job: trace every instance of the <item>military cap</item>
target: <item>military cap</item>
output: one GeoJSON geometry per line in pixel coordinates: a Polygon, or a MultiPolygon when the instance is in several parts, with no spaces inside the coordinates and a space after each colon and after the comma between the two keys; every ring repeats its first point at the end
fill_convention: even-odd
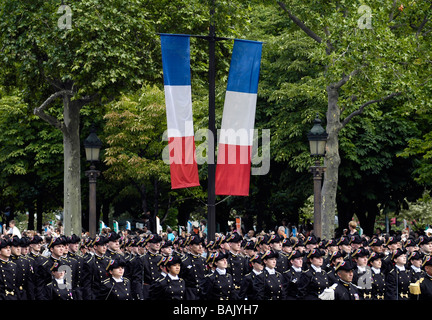
{"type": "Polygon", "coordinates": [[[413,247],[417,246],[417,241],[416,243],[415,239],[410,237],[411,238],[409,238],[404,242],[403,246],[404,248],[413,247]]]}
{"type": "Polygon", "coordinates": [[[431,242],[432,238],[425,235],[421,235],[420,237],[419,235],[418,241],[418,245],[429,244],[427,243],[431,242]]]}
{"type": "Polygon", "coordinates": [[[303,248],[304,244],[304,243],[302,239],[297,238],[293,246],[293,248],[296,248],[302,246],[303,248]]]}
{"type": "Polygon", "coordinates": [[[74,244],[79,243],[81,239],[77,235],[73,234],[69,237],[68,236],[69,243],[74,244]]]}
{"type": "Polygon", "coordinates": [[[248,240],[250,241],[247,241],[244,247],[244,249],[249,250],[255,250],[255,242],[252,240],[248,240]]]}
{"type": "Polygon", "coordinates": [[[10,240],[8,239],[0,239],[0,249],[2,249],[8,246],[10,246],[10,240]]]}
{"type": "Polygon", "coordinates": [[[325,244],[325,248],[327,248],[333,246],[337,246],[337,243],[335,239],[329,239],[325,244]]]}
{"type": "Polygon", "coordinates": [[[215,240],[212,240],[208,241],[208,242],[205,247],[207,248],[205,249],[217,249],[215,248],[216,244],[216,241],[215,240]]]}
{"type": "Polygon", "coordinates": [[[343,257],[342,253],[339,250],[337,251],[332,252],[330,259],[331,262],[340,257],[343,257]]]}
{"type": "Polygon", "coordinates": [[[347,271],[351,271],[352,270],[355,268],[353,263],[349,258],[348,260],[344,260],[338,263],[336,267],[335,266],[335,271],[337,272],[341,270],[347,271]]]}
{"type": "Polygon", "coordinates": [[[43,242],[43,240],[40,236],[36,234],[36,235],[33,236],[30,241],[30,244],[38,244],[43,242]]]}
{"type": "Polygon", "coordinates": [[[197,245],[202,244],[203,240],[200,236],[196,235],[191,235],[193,236],[190,236],[186,244],[187,245],[193,245],[193,244],[197,245]]]}
{"type": "Polygon", "coordinates": [[[83,242],[84,246],[87,247],[92,247],[94,245],[93,242],[95,240],[90,237],[87,238],[85,238],[83,242]]]}
{"type": "Polygon", "coordinates": [[[10,245],[14,247],[20,247],[20,238],[16,235],[11,238],[13,239],[10,239],[10,245]]]}
{"type": "Polygon", "coordinates": [[[410,253],[408,257],[408,260],[422,260],[423,258],[423,254],[420,252],[418,251],[414,251],[410,253]]]}
{"type": "Polygon", "coordinates": [[[348,237],[344,236],[340,237],[337,241],[337,245],[339,246],[340,245],[349,245],[350,243],[348,237]]]}
{"type": "Polygon", "coordinates": [[[298,258],[303,257],[302,251],[301,253],[299,250],[292,250],[290,254],[288,255],[288,259],[290,260],[298,258]]]}
{"type": "Polygon", "coordinates": [[[401,238],[398,236],[391,236],[387,238],[386,241],[385,245],[387,246],[392,244],[396,244],[396,243],[401,241],[401,238]]]}
{"type": "Polygon", "coordinates": [[[152,234],[148,236],[146,240],[146,243],[157,243],[162,242],[162,237],[160,235],[156,234],[152,234]]]}
{"type": "Polygon", "coordinates": [[[161,246],[161,248],[166,248],[171,247],[173,246],[172,241],[168,240],[166,241],[164,241],[161,246]]]}
{"type": "Polygon", "coordinates": [[[266,244],[270,244],[279,242],[283,241],[283,238],[277,234],[272,234],[269,238],[268,243],[266,244]]]}
{"type": "Polygon", "coordinates": [[[352,255],[352,257],[356,258],[360,257],[364,257],[369,255],[368,249],[367,251],[365,248],[359,248],[357,249],[356,249],[352,255]]]}
{"type": "Polygon", "coordinates": [[[96,236],[93,242],[92,243],[94,246],[105,245],[108,241],[106,237],[102,236],[96,236]]]}
{"type": "Polygon", "coordinates": [[[276,252],[272,250],[268,250],[261,256],[262,260],[265,260],[273,258],[278,258],[279,256],[280,255],[276,252]]]}
{"type": "Polygon", "coordinates": [[[227,242],[230,243],[237,243],[242,241],[243,237],[236,232],[232,233],[227,239],[227,242]]]}
{"type": "Polygon", "coordinates": [[[398,248],[394,251],[393,250],[392,256],[392,260],[393,260],[404,254],[406,254],[406,250],[398,248]]]}
{"type": "Polygon", "coordinates": [[[432,259],[430,255],[429,255],[425,257],[422,264],[423,268],[425,266],[432,266],[432,259]]]}
{"type": "Polygon", "coordinates": [[[304,242],[304,245],[311,244],[316,244],[318,243],[317,238],[313,235],[309,236],[308,236],[304,242]]]}
{"type": "Polygon", "coordinates": [[[64,244],[64,239],[61,237],[52,237],[49,243],[48,244],[48,249],[52,248],[57,245],[64,245],[65,243],[64,244]]]}
{"type": "Polygon", "coordinates": [[[356,234],[350,237],[350,244],[362,244],[363,242],[362,238],[357,234],[356,234]]]}
{"type": "Polygon", "coordinates": [[[126,263],[124,260],[124,259],[119,258],[121,259],[111,259],[106,268],[107,271],[115,269],[121,267],[125,267],[126,263]]]}
{"type": "Polygon", "coordinates": [[[206,261],[209,265],[209,263],[214,263],[227,257],[227,255],[221,252],[215,252],[213,253],[212,253],[207,257],[206,261]]]}
{"type": "Polygon", "coordinates": [[[381,246],[383,245],[383,241],[376,237],[374,237],[374,239],[373,237],[369,243],[370,248],[371,247],[374,246],[381,246]]]}
{"type": "Polygon", "coordinates": [[[24,248],[30,245],[30,238],[29,238],[25,236],[23,236],[20,240],[20,247],[24,248]]]}
{"type": "Polygon", "coordinates": [[[257,253],[252,257],[251,257],[249,261],[252,263],[256,263],[263,264],[262,255],[258,253],[257,253]]]}
{"type": "Polygon", "coordinates": [[[375,252],[372,252],[368,257],[368,262],[371,262],[376,260],[381,259],[383,258],[383,254],[375,252]]]}
{"type": "Polygon", "coordinates": [[[181,260],[180,256],[175,255],[171,255],[173,256],[165,257],[166,258],[162,264],[168,267],[169,267],[176,264],[181,264],[182,260],[181,260]]]}
{"type": "Polygon", "coordinates": [[[107,238],[108,242],[113,241],[121,240],[120,239],[121,237],[118,233],[114,232],[110,232],[107,236],[107,238]]]}
{"type": "Polygon", "coordinates": [[[294,245],[294,241],[293,243],[290,238],[285,238],[284,240],[283,238],[282,245],[283,247],[287,247],[292,246],[294,245]]]}
{"type": "Polygon", "coordinates": [[[138,241],[137,239],[137,246],[140,247],[144,247],[146,244],[146,238],[142,237],[140,237],[138,241]]]}
{"type": "Polygon", "coordinates": [[[67,245],[69,242],[68,236],[67,238],[65,235],[62,235],[58,238],[60,238],[63,244],[63,245],[67,245]]]}
{"type": "Polygon", "coordinates": [[[322,251],[319,249],[315,249],[311,250],[307,255],[308,260],[309,259],[314,258],[319,258],[323,256],[324,255],[322,251]]]}
{"type": "Polygon", "coordinates": [[[259,237],[257,243],[257,245],[263,244],[261,243],[267,244],[269,243],[270,237],[268,234],[264,234],[264,235],[259,237]]]}
{"type": "Polygon", "coordinates": [[[60,260],[56,260],[56,262],[55,260],[52,266],[51,265],[50,271],[55,272],[59,271],[59,268],[63,265],[65,264],[60,260]]]}
{"type": "Polygon", "coordinates": [[[328,241],[324,239],[322,240],[318,243],[318,247],[322,249],[326,249],[326,244],[328,241]]]}

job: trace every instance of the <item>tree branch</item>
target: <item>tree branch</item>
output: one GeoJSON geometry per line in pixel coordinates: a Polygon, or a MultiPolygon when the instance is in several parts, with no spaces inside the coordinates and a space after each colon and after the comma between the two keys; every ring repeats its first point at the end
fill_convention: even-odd
{"type": "Polygon", "coordinates": [[[367,102],[360,106],[357,110],[353,112],[344,119],[341,123],[342,127],[343,127],[350,122],[352,118],[363,113],[364,109],[368,106],[372,104],[380,102],[393,98],[402,94],[402,92],[394,92],[382,98],[374,100],[371,100],[367,102]]]}
{"type": "MultiPolygon", "coordinates": [[[[322,43],[322,38],[320,37],[313,31],[308,27],[298,18],[289,10],[283,2],[279,1],[278,2],[279,6],[286,12],[291,20],[301,29],[310,37],[319,43],[322,43]]],[[[327,42],[327,47],[326,51],[328,55],[334,49],[332,45],[328,40],[327,42]]]]}
{"type": "Polygon", "coordinates": [[[63,124],[56,118],[52,116],[45,113],[45,109],[56,99],[63,96],[68,95],[73,96],[74,94],[75,93],[70,90],[63,90],[57,92],[53,94],[47,99],[45,101],[42,105],[34,109],[34,114],[38,116],[42,119],[47,122],[54,127],[63,131],[63,124]]]}

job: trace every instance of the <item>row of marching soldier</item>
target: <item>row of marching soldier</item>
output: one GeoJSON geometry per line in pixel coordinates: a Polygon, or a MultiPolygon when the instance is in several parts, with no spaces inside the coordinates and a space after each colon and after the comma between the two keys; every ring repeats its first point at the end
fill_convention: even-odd
{"type": "Polygon", "coordinates": [[[343,236],[337,239],[321,240],[311,235],[303,240],[296,238],[282,238],[276,234],[264,234],[255,239],[247,240],[237,233],[222,235],[209,242],[197,235],[191,235],[185,238],[177,237],[173,242],[164,240],[159,234],[122,236],[114,232],[91,239],[78,236],[43,238],[36,234],[32,237],[3,236],[0,240],[0,300],[320,300],[432,300],[432,239],[424,234],[417,239],[402,240],[396,237],[375,237],[343,236]]]}

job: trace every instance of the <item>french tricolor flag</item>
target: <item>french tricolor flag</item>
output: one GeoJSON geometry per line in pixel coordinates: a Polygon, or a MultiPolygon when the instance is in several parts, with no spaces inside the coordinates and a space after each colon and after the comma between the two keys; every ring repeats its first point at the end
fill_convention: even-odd
{"type": "Polygon", "coordinates": [[[195,156],[195,147],[192,110],[191,81],[190,58],[190,36],[186,35],[161,34],[161,43],[163,72],[168,134],[168,139],[170,162],[171,185],[172,189],[185,188],[199,186],[199,182],[198,169],[195,156]]]}
{"type": "Polygon", "coordinates": [[[252,149],[258,86],[262,48],[262,42],[235,39],[229,73],[222,120],[219,139],[215,183],[215,191],[216,195],[224,195],[249,196],[249,189],[251,166],[251,155],[252,149]]]}

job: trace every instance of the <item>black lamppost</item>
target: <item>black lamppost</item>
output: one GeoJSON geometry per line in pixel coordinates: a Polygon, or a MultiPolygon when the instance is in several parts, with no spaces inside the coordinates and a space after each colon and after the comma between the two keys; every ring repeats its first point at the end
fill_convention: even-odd
{"type": "Polygon", "coordinates": [[[325,156],[325,151],[328,135],[325,130],[321,125],[321,121],[317,113],[314,124],[311,130],[307,136],[309,141],[310,147],[310,151],[311,157],[315,157],[315,165],[310,167],[311,173],[313,174],[314,184],[314,233],[316,237],[322,238],[322,226],[321,203],[321,199],[322,177],[325,171],[325,167],[321,165],[321,158],[325,156]]]}
{"type": "Polygon", "coordinates": [[[85,139],[84,144],[86,156],[86,160],[90,163],[90,170],[86,171],[85,174],[89,179],[89,229],[90,237],[94,238],[96,235],[96,183],[100,173],[96,168],[94,163],[99,161],[99,156],[102,145],[101,141],[96,134],[94,126],[92,126],[90,135],[85,139]]]}

